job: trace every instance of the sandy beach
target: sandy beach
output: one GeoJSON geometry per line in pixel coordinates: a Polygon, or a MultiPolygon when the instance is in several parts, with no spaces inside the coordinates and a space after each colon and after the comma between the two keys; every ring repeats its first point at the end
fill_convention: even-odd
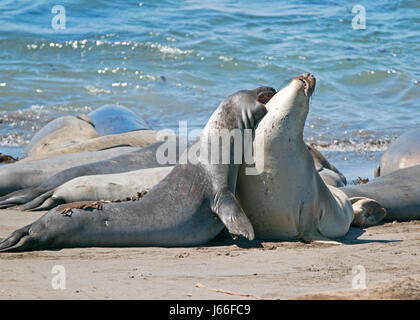
{"type": "MultiPolygon", "coordinates": [[[[352,228],[345,238],[341,239],[343,245],[321,244],[304,244],[300,242],[235,242],[222,236],[206,246],[187,248],[91,248],[0,254],[0,299],[236,299],[342,299],[346,298],[377,299],[420,299],[420,221],[387,223],[366,229],[352,228]],[[367,290],[352,289],[354,267],[362,265],[365,269],[367,290]],[[55,276],[52,272],[55,266],[63,266],[65,271],[65,289],[54,289],[52,283],[55,276]]],[[[21,212],[13,210],[0,210],[0,238],[4,238],[16,229],[34,221],[45,212],[21,212]]]]}

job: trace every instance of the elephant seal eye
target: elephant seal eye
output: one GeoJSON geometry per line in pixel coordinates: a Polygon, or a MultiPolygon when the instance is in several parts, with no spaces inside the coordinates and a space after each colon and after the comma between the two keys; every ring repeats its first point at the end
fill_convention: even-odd
{"type": "Polygon", "coordinates": [[[275,94],[275,92],[269,91],[265,91],[259,94],[257,99],[260,103],[265,105],[275,94]]]}

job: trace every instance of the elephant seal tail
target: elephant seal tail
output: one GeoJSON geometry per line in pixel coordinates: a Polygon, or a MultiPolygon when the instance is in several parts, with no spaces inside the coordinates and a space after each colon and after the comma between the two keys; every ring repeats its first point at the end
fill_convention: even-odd
{"type": "Polygon", "coordinates": [[[24,204],[34,199],[38,196],[42,194],[43,193],[35,188],[27,188],[25,189],[19,190],[11,193],[8,195],[4,196],[0,202],[0,209],[7,208],[16,205],[24,204]]]}
{"type": "Polygon", "coordinates": [[[7,238],[0,242],[0,252],[10,252],[29,251],[33,245],[35,241],[30,235],[30,231],[31,225],[28,225],[24,227],[15,231],[7,238]]]}

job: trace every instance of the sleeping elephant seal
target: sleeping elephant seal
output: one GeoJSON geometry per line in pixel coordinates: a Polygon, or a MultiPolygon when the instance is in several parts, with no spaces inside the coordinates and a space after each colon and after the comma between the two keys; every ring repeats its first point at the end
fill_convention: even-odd
{"type": "MultiPolygon", "coordinates": [[[[235,139],[228,139],[229,154],[227,163],[207,161],[209,153],[213,158],[212,147],[209,141],[222,130],[244,132],[244,129],[253,129],[256,123],[266,112],[264,103],[275,93],[273,88],[261,87],[254,90],[240,91],[226,98],[213,113],[201,134],[199,140],[185,151],[182,157],[187,156],[186,164],[177,164],[167,177],[139,200],[116,203],[83,203],[76,206],[66,205],[51,210],[35,222],[16,231],[0,243],[0,252],[34,250],[54,248],[104,246],[118,247],[125,246],[188,246],[204,244],[219,234],[225,226],[232,235],[240,235],[253,240],[254,234],[252,226],[234,196],[237,174],[240,164],[235,164],[236,152],[232,152],[235,139]]],[[[221,150],[218,145],[217,154],[221,150]]]]}
{"type": "MultiPolygon", "coordinates": [[[[152,187],[160,182],[173,168],[173,166],[144,169],[120,173],[98,175],[92,176],[82,176],[71,180],[50,191],[46,192],[35,200],[19,207],[22,210],[42,210],[51,209],[56,206],[65,203],[85,201],[112,200],[123,199],[131,197],[141,190],[147,191],[152,187]]],[[[338,187],[344,186],[346,182],[345,177],[316,149],[308,145],[308,147],[314,159],[316,169],[326,184],[338,187]]]]}
{"type": "Polygon", "coordinates": [[[385,221],[397,221],[420,220],[420,165],[414,166],[394,171],[383,176],[376,178],[365,184],[344,187],[340,189],[349,197],[354,199],[361,198],[368,198],[376,200],[379,205],[386,211],[385,221]]]}
{"type": "MultiPolygon", "coordinates": [[[[157,142],[144,148],[134,148],[128,147],[112,148],[108,150],[84,153],[82,154],[91,154],[95,155],[99,154],[112,152],[114,157],[101,158],[107,160],[102,160],[91,157],[90,161],[80,162],[80,165],[73,165],[59,171],[52,175],[47,176],[43,175],[42,179],[34,181],[30,180],[30,184],[25,189],[16,191],[0,198],[0,208],[4,208],[29,202],[27,207],[21,207],[25,210],[39,206],[50,194],[47,192],[56,188],[66,182],[79,176],[119,173],[130,171],[168,165],[165,163],[162,164],[157,161],[156,153],[159,147],[164,143],[172,146],[176,150],[178,147],[178,141],[169,140],[157,142]],[[127,152],[120,151],[126,149],[127,152]],[[39,183],[34,185],[35,181],[39,183]]],[[[48,166],[44,165],[55,158],[76,157],[80,154],[71,154],[35,162],[21,163],[20,166],[27,166],[31,168],[37,164],[43,164],[33,168],[38,169],[48,170],[48,166]]],[[[22,180],[32,179],[30,174],[16,170],[22,180]]],[[[176,163],[178,154],[174,154],[174,159],[169,159],[170,163],[176,163]]],[[[11,184],[12,179],[7,179],[7,187],[11,184]]],[[[0,191],[1,191],[2,182],[0,178],[0,191]]],[[[2,172],[3,168],[0,168],[0,177],[2,172]]],[[[20,165],[17,162],[14,166],[20,165]]],[[[7,170],[5,174],[7,178],[7,170]]]]}
{"type": "Polygon", "coordinates": [[[158,141],[159,132],[154,130],[138,130],[140,131],[135,131],[118,134],[114,134],[95,138],[65,146],[49,152],[24,158],[19,161],[20,163],[27,162],[37,161],[53,157],[55,156],[73,153],[89,151],[96,151],[121,146],[145,147],[158,141]]]}
{"type": "Polygon", "coordinates": [[[91,120],[95,126],[96,131],[102,136],[106,135],[123,133],[138,130],[146,130],[151,129],[147,123],[144,119],[134,112],[127,108],[119,105],[106,105],[94,110],[87,115],[91,120]]]}
{"type": "Polygon", "coordinates": [[[254,227],[256,238],[275,241],[282,240],[302,240],[307,243],[316,240],[325,240],[345,235],[348,231],[354,215],[351,203],[346,195],[339,189],[325,184],[315,168],[313,157],[303,139],[303,133],[305,122],[309,109],[309,103],[310,97],[315,87],[315,79],[310,73],[295,78],[269,101],[266,106],[268,113],[260,122],[255,130],[254,144],[257,151],[254,156],[257,175],[245,175],[245,166],[242,167],[238,177],[237,194],[243,209],[246,213],[254,227]],[[258,153],[258,147],[264,149],[258,153]]]}
{"type": "MultiPolygon", "coordinates": [[[[157,184],[174,168],[172,167],[159,167],[132,171],[116,174],[107,174],[91,176],[84,176],[75,178],[40,196],[38,200],[29,203],[18,208],[22,210],[42,210],[51,209],[59,204],[84,201],[112,200],[128,198],[136,194],[136,190],[147,190],[157,184]]],[[[326,184],[338,187],[345,186],[346,180],[344,176],[315,148],[308,145],[308,148],[313,156],[316,169],[326,184]]]]}
{"type": "Polygon", "coordinates": [[[86,115],[81,115],[77,117],[73,116],[66,116],[58,118],[50,122],[34,135],[25,150],[24,157],[34,156],[50,152],[66,145],[85,141],[99,136],[97,131],[96,131],[92,122],[86,115]]]}
{"type": "Polygon", "coordinates": [[[420,128],[414,129],[407,132],[402,135],[394,141],[383,155],[379,166],[375,170],[374,176],[376,177],[385,175],[396,170],[405,168],[413,166],[420,164],[420,128]]]}
{"type": "Polygon", "coordinates": [[[143,169],[114,174],[94,175],[84,176],[73,179],[44,194],[45,201],[38,207],[32,207],[28,204],[19,208],[23,210],[44,210],[51,209],[61,204],[66,203],[86,201],[97,201],[101,200],[110,201],[116,201],[129,198],[136,196],[139,192],[148,191],[166,177],[174,167],[172,165],[167,167],[160,167],[143,169]]]}
{"type": "MultiPolygon", "coordinates": [[[[35,188],[45,181],[59,172],[76,166],[111,158],[140,149],[141,148],[123,147],[119,147],[101,151],[91,152],[84,152],[59,156],[34,162],[23,163],[18,162],[0,167],[0,196],[8,194],[17,190],[28,188],[35,188]]],[[[5,201],[6,195],[0,199],[0,208],[4,207],[3,199],[5,201]]]]}

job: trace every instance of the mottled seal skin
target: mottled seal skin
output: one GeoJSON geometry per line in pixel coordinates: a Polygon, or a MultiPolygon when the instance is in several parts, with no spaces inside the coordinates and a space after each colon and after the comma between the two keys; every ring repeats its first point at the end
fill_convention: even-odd
{"type": "MultiPolygon", "coordinates": [[[[77,177],[91,175],[118,173],[148,168],[164,166],[168,164],[162,164],[157,161],[156,156],[157,149],[164,143],[169,144],[173,143],[177,149],[177,141],[160,141],[148,146],[144,148],[124,148],[126,151],[135,150],[131,152],[118,152],[120,148],[115,148],[98,152],[113,152],[114,156],[105,158],[107,160],[95,161],[92,159],[84,164],[69,167],[65,170],[61,170],[43,180],[38,185],[31,181],[31,185],[22,190],[17,191],[5,196],[0,199],[0,207],[11,207],[9,206],[24,204],[33,200],[35,201],[27,204],[29,206],[21,208],[24,210],[38,206],[45,198],[44,194],[56,188],[66,182],[77,177]]],[[[34,163],[30,162],[21,164],[30,166],[34,163]]],[[[25,172],[21,173],[22,177],[29,177],[25,172]]],[[[176,163],[176,159],[170,159],[172,163],[176,163]]],[[[37,168],[42,168],[46,165],[42,165],[37,168]]],[[[78,154],[74,154],[69,156],[73,156],[78,154]]]]}
{"type": "Polygon", "coordinates": [[[140,116],[134,112],[127,108],[119,105],[105,105],[95,110],[88,114],[88,116],[91,120],[95,126],[95,128],[99,135],[104,136],[104,135],[117,134],[138,130],[149,130],[150,128],[146,121],[140,116]]]}
{"type": "Polygon", "coordinates": [[[381,159],[380,165],[375,169],[374,175],[375,177],[382,176],[394,171],[405,168],[413,166],[420,164],[420,128],[414,129],[407,132],[402,135],[394,141],[383,155],[381,159]]]}
{"type": "Polygon", "coordinates": [[[98,201],[102,200],[109,201],[116,201],[126,199],[135,196],[140,192],[145,191],[149,191],[152,187],[156,185],[168,175],[173,168],[174,166],[162,167],[143,169],[116,174],[110,174],[78,177],[63,184],[51,191],[45,193],[38,199],[19,208],[25,210],[44,210],[51,209],[61,204],[68,203],[86,201],[98,201]],[[40,202],[44,199],[43,203],[37,207],[32,207],[40,202]]]}
{"type": "Polygon", "coordinates": [[[397,221],[420,220],[420,165],[416,165],[408,168],[400,169],[374,179],[366,184],[357,185],[340,188],[348,197],[356,198],[360,197],[374,199],[382,208],[386,210],[386,215],[383,221],[397,221]]]}
{"type": "Polygon", "coordinates": [[[277,93],[266,105],[268,113],[259,123],[255,131],[255,138],[254,143],[257,148],[263,146],[263,152],[256,152],[254,157],[256,168],[260,175],[244,175],[244,165],[238,176],[237,195],[241,205],[254,227],[256,238],[264,240],[280,241],[285,240],[300,240],[308,242],[344,236],[347,232],[353,219],[353,212],[351,203],[344,193],[337,188],[325,184],[316,170],[313,157],[303,139],[303,132],[306,119],[309,109],[309,99],[315,87],[315,79],[310,73],[295,78],[284,88],[277,93]]]}
{"type": "Polygon", "coordinates": [[[58,208],[50,211],[33,223],[14,232],[0,244],[0,252],[72,247],[105,246],[188,246],[204,244],[219,234],[225,226],[232,235],[240,235],[252,240],[254,236],[253,228],[234,196],[237,174],[240,164],[234,164],[233,147],[233,139],[229,139],[231,150],[229,162],[225,164],[210,163],[203,159],[203,153],[207,155],[211,145],[205,142],[219,129],[235,130],[252,129],[258,120],[266,114],[265,104],[266,97],[274,95],[275,90],[268,87],[261,87],[254,90],[240,91],[230,96],[222,102],[210,118],[202,133],[198,142],[188,148],[187,152],[199,149],[198,161],[176,165],[167,177],[139,200],[120,203],[103,204],[100,209],[73,209],[65,214],[58,208]]]}
{"type": "Polygon", "coordinates": [[[24,157],[35,156],[50,152],[64,146],[85,141],[99,136],[92,123],[86,115],[82,115],[77,117],[73,116],[66,116],[58,118],[50,122],[34,135],[27,147],[26,146],[24,157]]]}
{"type": "MultiPolygon", "coordinates": [[[[114,157],[117,155],[127,153],[140,148],[123,147],[93,152],[85,152],[59,156],[35,162],[25,163],[18,162],[0,167],[0,195],[5,195],[17,190],[34,187],[34,188],[55,174],[63,170],[79,165],[114,157]]],[[[1,200],[5,200],[6,197],[2,197],[1,200]]],[[[4,203],[0,202],[0,208],[4,203]]]]}

